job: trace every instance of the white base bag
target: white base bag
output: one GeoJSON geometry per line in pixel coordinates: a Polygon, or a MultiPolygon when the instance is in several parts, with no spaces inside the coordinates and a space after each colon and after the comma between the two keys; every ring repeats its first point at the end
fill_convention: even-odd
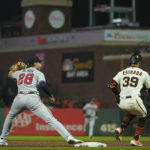
{"type": "Polygon", "coordinates": [[[74,145],[74,147],[107,147],[107,144],[98,142],[82,142],[84,143],[79,143],[74,145]]]}

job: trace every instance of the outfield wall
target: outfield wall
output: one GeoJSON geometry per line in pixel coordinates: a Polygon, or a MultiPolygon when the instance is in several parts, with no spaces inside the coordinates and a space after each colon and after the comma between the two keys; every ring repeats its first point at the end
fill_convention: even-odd
{"type": "MultiPolygon", "coordinates": [[[[29,111],[23,111],[25,112],[19,114],[14,120],[10,134],[11,135],[58,135],[58,133],[50,126],[42,120],[33,114],[29,111]]],[[[114,134],[115,128],[119,126],[122,119],[125,114],[119,109],[101,109],[99,110],[98,111],[98,118],[95,125],[94,130],[94,136],[113,136],[114,134]]],[[[53,114],[67,129],[71,134],[76,135],[87,135],[88,137],[88,126],[86,132],[84,130],[84,117],[82,109],[51,109],[51,110],[53,114]]],[[[129,136],[129,135],[133,136],[134,134],[135,129],[137,121],[138,120],[133,120],[127,129],[124,134],[129,136]]],[[[150,123],[150,118],[146,123],[143,133],[144,136],[150,136],[150,127],[149,129],[150,123]]],[[[1,130],[3,125],[4,117],[4,109],[0,109],[1,118],[0,119],[0,132],[1,130]]],[[[9,110],[10,109],[6,109],[5,112],[5,116],[6,116],[9,110]]]]}

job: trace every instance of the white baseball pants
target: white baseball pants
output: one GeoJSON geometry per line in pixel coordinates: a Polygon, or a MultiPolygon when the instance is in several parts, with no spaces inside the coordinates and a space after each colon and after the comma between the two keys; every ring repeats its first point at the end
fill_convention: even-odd
{"type": "Polygon", "coordinates": [[[11,108],[8,114],[4,123],[2,133],[0,138],[7,139],[9,134],[13,119],[14,119],[17,114],[26,109],[29,109],[32,113],[36,115],[43,120],[53,127],[67,142],[68,137],[71,136],[72,136],[59,121],[57,121],[48,108],[44,105],[40,99],[39,95],[35,94],[18,94],[15,98],[11,108]]]}
{"type": "Polygon", "coordinates": [[[130,114],[135,115],[140,118],[142,118],[146,116],[147,115],[147,111],[144,105],[142,100],[139,96],[135,95],[130,98],[121,98],[120,100],[120,104],[118,104],[119,107],[126,112],[130,114]]]}

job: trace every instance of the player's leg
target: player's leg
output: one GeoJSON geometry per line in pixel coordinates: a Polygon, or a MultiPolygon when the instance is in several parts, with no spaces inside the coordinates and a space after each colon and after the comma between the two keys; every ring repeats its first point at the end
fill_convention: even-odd
{"type": "Polygon", "coordinates": [[[86,131],[87,127],[87,126],[89,123],[89,118],[87,117],[85,117],[84,127],[84,131],[86,131]]]}
{"type": "Polygon", "coordinates": [[[95,123],[95,118],[93,116],[90,120],[89,125],[89,137],[92,137],[93,136],[93,132],[95,123]]]}
{"type": "Polygon", "coordinates": [[[143,145],[139,140],[140,135],[141,135],[144,128],[145,123],[146,121],[146,117],[142,118],[139,118],[138,125],[137,123],[136,129],[133,140],[131,140],[130,144],[134,146],[143,146],[143,145]]]}
{"type": "Polygon", "coordinates": [[[123,120],[120,127],[121,127],[122,131],[126,128],[127,128],[127,127],[130,123],[136,116],[135,115],[127,114],[128,115],[124,116],[123,120]]]}
{"type": "Polygon", "coordinates": [[[133,108],[132,107],[134,104],[134,100],[133,102],[132,98],[121,98],[120,103],[119,105],[118,103],[119,108],[126,112],[128,114],[123,118],[123,122],[122,120],[120,127],[116,128],[115,131],[115,138],[119,141],[123,140],[122,139],[122,135],[125,128],[127,128],[127,127],[132,120],[137,116],[132,114],[131,113],[133,108]]]}
{"type": "Polygon", "coordinates": [[[144,105],[142,100],[140,99],[142,98],[137,97],[135,101],[136,105],[135,103],[135,111],[138,117],[139,117],[138,124],[137,124],[133,140],[131,140],[130,144],[134,146],[143,146],[143,145],[139,140],[140,135],[141,135],[144,128],[144,127],[146,120],[147,111],[144,105]]]}
{"type": "MultiPolygon", "coordinates": [[[[4,142],[8,143],[6,142],[11,128],[12,122],[14,118],[22,109],[20,101],[17,100],[19,99],[18,96],[15,97],[17,98],[15,98],[10,110],[4,122],[3,129],[2,128],[1,138],[0,145],[3,145],[2,141],[6,141],[4,142]]],[[[7,144],[5,145],[3,146],[5,146],[9,145],[7,144]]]]}
{"type": "Polygon", "coordinates": [[[115,136],[118,141],[121,141],[122,139],[122,135],[125,128],[127,128],[127,127],[132,120],[136,117],[135,115],[127,114],[123,119],[123,121],[121,123],[120,127],[119,127],[115,129],[115,136]]]}
{"type": "MultiPolygon", "coordinates": [[[[36,105],[32,106],[34,105],[31,105],[27,108],[29,109],[36,115],[46,122],[54,128],[69,144],[77,143],[81,143],[82,141],[75,139],[65,128],[52,114],[48,108],[39,100],[38,104],[37,102],[36,105]]],[[[35,97],[38,99],[39,99],[39,98],[35,96],[34,99],[35,99],[35,97]]]]}
{"type": "Polygon", "coordinates": [[[142,100],[140,99],[136,99],[137,106],[139,109],[140,110],[138,114],[137,112],[137,116],[139,117],[138,124],[137,124],[135,133],[134,138],[135,140],[139,140],[139,136],[140,136],[144,128],[144,127],[146,120],[147,111],[144,105],[142,100]]]}

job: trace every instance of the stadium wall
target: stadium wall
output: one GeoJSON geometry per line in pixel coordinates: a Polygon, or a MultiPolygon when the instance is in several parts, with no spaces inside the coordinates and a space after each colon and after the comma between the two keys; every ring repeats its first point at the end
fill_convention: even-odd
{"type": "MultiPolygon", "coordinates": [[[[42,120],[33,114],[29,111],[25,111],[16,116],[16,117],[13,122],[12,127],[10,134],[11,135],[58,135],[58,133],[50,126],[42,120]]],[[[95,123],[94,130],[94,136],[113,136],[114,134],[115,128],[119,126],[122,120],[125,113],[119,109],[99,109],[98,112],[98,118],[95,123]]],[[[84,131],[84,117],[82,109],[51,109],[51,110],[53,114],[73,135],[83,135],[81,136],[88,135],[89,130],[88,125],[86,131],[84,131]]],[[[125,130],[124,135],[129,136],[133,136],[135,131],[135,129],[137,122],[137,118],[130,123],[129,127],[125,130]]],[[[10,109],[8,108],[6,109],[0,109],[0,116],[1,114],[0,121],[0,132],[1,132],[4,120],[10,109]]],[[[150,136],[150,127],[149,129],[150,122],[150,118],[149,118],[146,123],[142,135],[145,136],[150,136]]]]}
{"type": "MultiPolygon", "coordinates": [[[[111,91],[107,88],[107,84],[111,81],[114,75],[123,68],[127,67],[129,63],[128,64],[128,59],[123,59],[123,61],[119,54],[119,58],[114,60],[115,59],[105,59],[105,56],[108,56],[107,51],[111,50],[111,54],[112,53],[118,49],[118,52],[121,47],[112,46],[87,46],[83,47],[78,47],[57,49],[49,50],[27,51],[12,52],[6,53],[1,53],[0,56],[0,61],[3,65],[1,66],[1,70],[6,73],[7,73],[10,66],[16,62],[21,59],[25,62],[29,56],[33,55],[37,55],[42,58],[44,62],[42,71],[45,73],[47,80],[50,84],[55,92],[55,96],[58,97],[64,98],[65,97],[70,98],[76,100],[80,99],[84,99],[86,101],[90,100],[93,97],[95,97],[101,101],[101,104],[103,108],[115,108],[116,106],[115,100],[111,91]],[[92,72],[86,80],[87,81],[78,81],[78,79],[69,82],[63,81],[63,61],[63,57],[68,54],[70,58],[77,54],[77,59],[78,58],[81,59],[79,63],[82,64],[82,60],[85,64],[88,60],[84,60],[87,54],[89,54],[89,53],[93,55],[92,57],[88,56],[87,58],[92,59],[93,63],[93,71],[91,68],[91,72],[92,72]],[[79,56],[80,54],[85,55],[83,58],[79,56]],[[92,81],[91,79],[92,76],[92,81]]],[[[143,62],[143,69],[144,69],[150,73],[149,68],[149,58],[145,58],[143,62]]]]}
{"type": "MultiPolygon", "coordinates": [[[[33,54],[39,56],[44,62],[42,70],[45,74],[47,79],[55,93],[56,98],[66,98],[76,100],[81,99],[87,101],[93,97],[95,97],[101,101],[101,108],[116,108],[115,100],[111,91],[107,88],[107,84],[111,81],[113,76],[119,71],[129,65],[128,61],[130,57],[131,53],[138,49],[142,49],[146,50],[149,45],[150,37],[149,38],[150,32],[149,30],[119,30],[115,29],[111,30],[100,30],[89,30],[67,33],[58,34],[42,35],[33,36],[16,38],[8,39],[2,39],[0,43],[0,60],[1,66],[1,70],[7,74],[9,67],[16,62],[21,59],[25,61],[33,54]],[[70,63],[66,62],[67,58],[69,58],[71,63],[74,61],[75,68],[71,70],[72,75],[70,72],[70,63]],[[67,76],[73,75],[71,79],[67,76]],[[81,77],[77,77],[78,74],[81,77]],[[69,70],[64,70],[67,68],[69,70]]],[[[149,49],[147,49],[148,52],[144,51],[143,55],[143,63],[142,68],[150,73],[149,65],[149,61],[150,57],[149,49]]]]}

